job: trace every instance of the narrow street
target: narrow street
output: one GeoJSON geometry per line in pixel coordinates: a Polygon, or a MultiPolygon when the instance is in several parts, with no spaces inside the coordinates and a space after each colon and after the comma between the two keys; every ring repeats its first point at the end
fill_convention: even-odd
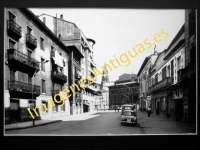
{"type": "Polygon", "coordinates": [[[19,135],[17,134],[28,135],[64,135],[68,136],[73,135],[110,135],[130,135],[153,134],[177,134],[194,133],[194,128],[187,124],[180,122],[175,121],[168,119],[163,116],[152,115],[148,118],[146,112],[142,112],[138,111],[138,123],[136,126],[132,125],[125,125],[121,126],[119,117],[120,113],[112,111],[106,111],[101,111],[95,114],[91,114],[86,115],[81,118],[71,120],[66,118],[72,117],[70,116],[65,117],[62,122],[58,122],[42,126],[34,127],[25,129],[6,131],[4,135],[10,134],[19,135]]]}

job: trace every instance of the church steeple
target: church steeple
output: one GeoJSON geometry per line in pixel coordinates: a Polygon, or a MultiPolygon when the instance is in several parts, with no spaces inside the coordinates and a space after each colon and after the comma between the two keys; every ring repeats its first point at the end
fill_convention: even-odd
{"type": "Polygon", "coordinates": [[[101,90],[104,88],[105,84],[105,83],[109,83],[108,71],[106,65],[104,65],[105,67],[104,66],[103,74],[101,82],[101,90]],[[105,69],[105,73],[104,71],[105,69]]]}

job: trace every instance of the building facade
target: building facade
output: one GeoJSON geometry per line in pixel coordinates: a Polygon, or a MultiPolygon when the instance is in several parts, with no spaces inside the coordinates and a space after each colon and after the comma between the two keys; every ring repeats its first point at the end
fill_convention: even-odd
{"type": "MultiPolygon", "coordinates": [[[[28,9],[5,8],[4,37],[4,42],[5,62],[4,66],[5,72],[4,81],[4,96],[5,118],[5,123],[10,123],[18,121],[24,121],[33,120],[26,108],[33,108],[42,104],[48,107],[48,103],[47,99],[53,99],[54,95],[56,94],[57,90],[61,90],[68,86],[68,65],[69,55],[70,51],[66,47],[38,18],[28,9]],[[54,64],[52,66],[52,62],[51,57],[54,61],[54,64]]],[[[45,107],[38,107],[37,111],[39,115],[35,117],[38,119],[48,118],[60,116],[69,115],[69,100],[65,98],[65,102],[63,106],[54,102],[55,106],[51,109],[45,109],[45,107]]]]}
{"type": "MultiPolygon", "coordinates": [[[[61,41],[65,44],[67,48],[71,49],[70,57],[68,65],[69,65],[69,85],[76,84],[78,85],[78,81],[82,78],[86,78],[89,75],[92,79],[94,76],[93,68],[97,66],[94,62],[93,49],[95,42],[93,39],[86,38],[82,31],[78,28],[76,24],[65,20],[63,19],[64,15],[60,15],[60,18],[51,16],[46,14],[43,14],[39,16],[39,17],[60,40],[61,41]]],[[[79,86],[80,91],[76,89],[78,88],[73,87],[77,94],[72,94],[74,95],[70,97],[70,110],[71,114],[77,114],[94,110],[94,96],[99,92],[96,88],[96,84],[95,82],[84,89],[80,88],[79,86]]]]}
{"type": "MultiPolygon", "coordinates": [[[[196,122],[196,86],[196,10],[185,10],[185,22],[169,45],[167,49],[157,54],[155,62],[151,65],[149,70],[148,85],[148,93],[151,97],[151,103],[152,111],[158,115],[162,114],[172,119],[188,122],[195,124],[196,122]]],[[[141,94],[143,93],[142,88],[144,81],[142,75],[145,70],[145,66],[148,66],[149,57],[147,57],[144,62],[138,74],[140,81],[141,94]]]]}
{"type": "MultiPolygon", "coordinates": [[[[185,19],[184,32],[185,38],[184,36],[185,52],[185,68],[181,68],[178,72],[178,81],[177,79],[178,84],[182,87],[183,95],[182,97],[183,117],[179,119],[181,119],[187,122],[194,124],[196,124],[197,116],[197,81],[197,58],[196,60],[197,54],[197,48],[196,44],[197,38],[196,39],[197,24],[196,26],[197,22],[196,10],[185,10],[185,19]]],[[[176,95],[173,95],[177,97],[178,92],[176,95]]]]}
{"type": "Polygon", "coordinates": [[[139,87],[139,92],[140,110],[144,111],[145,110],[149,107],[147,106],[151,106],[151,94],[149,92],[149,75],[151,66],[153,65],[158,55],[156,49],[156,48],[155,46],[154,52],[155,53],[145,58],[145,60],[144,60],[142,65],[137,75],[139,82],[140,86],[139,87]]]}
{"type": "Polygon", "coordinates": [[[109,86],[109,108],[111,109],[115,109],[117,107],[121,107],[121,105],[127,104],[138,103],[139,85],[138,80],[135,74],[124,74],[120,76],[119,75],[119,79],[113,83],[116,85],[109,86]]]}

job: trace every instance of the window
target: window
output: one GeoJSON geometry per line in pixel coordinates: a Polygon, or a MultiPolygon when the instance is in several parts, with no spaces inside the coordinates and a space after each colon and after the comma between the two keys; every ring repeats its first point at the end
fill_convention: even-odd
{"type": "Polygon", "coordinates": [[[65,104],[62,104],[64,105],[59,107],[61,107],[61,111],[65,111],[65,104]]]}
{"type": "Polygon", "coordinates": [[[42,57],[41,60],[41,71],[45,71],[45,61],[42,57]]]}
{"type": "Polygon", "coordinates": [[[10,70],[10,81],[14,81],[15,79],[15,71],[14,70],[10,70]]]}
{"type": "Polygon", "coordinates": [[[32,30],[31,28],[27,26],[27,34],[31,34],[32,30]]]}
{"type": "Polygon", "coordinates": [[[165,79],[166,77],[166,65],[162,70],[162,79],[165,79]]]}
{"type": "Polygon", "coordinates": [[[45,80],[42,79],[41,81],[42,85],[42,93],[46,93],[46,91],[45,80]]]}
{"type": "Polygon", "coordinates": [[[9,10],[9,19],[10,21],[14,21],[15,23],[16,19],[16,18],[14,14],[12,14],[9,10]]]}
{"type": "Polygon", "coordinates": [[[54,47],[52,45],[51,48],[51,57],[55,57],[54,47]]]}
{"type": "Polygon", "coordinates": [[[178,72],[181,68],[181,59],[180,55],[177,59],[177,70],[178,72]]]}
{"type": "Polygon", "coordinates": [[[29,74],[28,77],[28,84],[32,84],[32,78],[29,74]]]}
{"type": "Polygon", "coordinates": [[[9,39],[9,49],[15,49],[16,44],[17,43],[9,39]]]}
{"type": "Polygon", "coordinates": [[[40,49],[43,50],[44,50],[44,39],[40,37],[40,49]]]}
{"type": "Polygon", "coordinates": [[[58,105],[54,105],[56,106],[52,108],[53,113],[59,112],[58,111],[58,105]]]}

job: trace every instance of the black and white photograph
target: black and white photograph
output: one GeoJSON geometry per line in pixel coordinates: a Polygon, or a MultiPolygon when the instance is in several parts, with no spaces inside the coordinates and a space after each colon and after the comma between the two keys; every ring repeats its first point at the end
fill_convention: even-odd
{"type": "Polygon", "coordinates": [[[133,136],[154,135],[197,135],[197,19],[197,9],[169,9],[121,8],[108,8],[34,7],[4,7],[3,45],[4,86],[4,136],[118,136],[129,135],[133,136]]]}

